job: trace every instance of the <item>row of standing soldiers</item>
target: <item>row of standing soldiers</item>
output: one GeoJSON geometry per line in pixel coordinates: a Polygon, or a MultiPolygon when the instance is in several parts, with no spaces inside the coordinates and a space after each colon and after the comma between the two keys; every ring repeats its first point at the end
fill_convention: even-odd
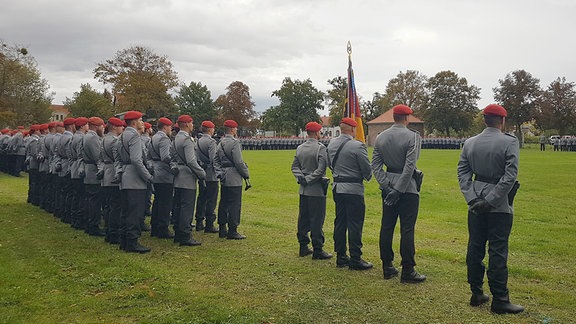
{"type": "MultiPolygon", "coordinates": [[[[192,222],[195,213],[197,232],[218,233],[220,238],[245,239],[237,230],[240,222],[242,187],[244,180],[247,190],[250,186],[248,166],[243,161],[240,142],[235,138],[238,124],[230,119],[224,123],[225,134],[218,143],[213,137],[215,125],[209,121],[203,121],[198,141],[191,136],[194,127],[192,117],[185,115],[180,116],[175,124],[168,118],[159,118],[158,132],[151,137],[151,124],[142,122],[142,114],[136,110],[125,113],[124,120],[112,117],[106,123],[99,117],[68,118],[63,121],[31,126],[29,136],[20,144],[24,150],[22,165],[27,165],[29,176],[28,202],[44,209],[75,228],[94,236],[104,236],[106,242],[120,245],[120,249],[130,252],[145,253],[151,250],[140,244],[139,239],[144,228],[145,215],[153,192],[154,198],[151,213],[151,237],[172,239],[183,247],[202,244],[192,238],[192,222]],[[219,185],[221,185],[221,197],[218,209],[218,229],[215,225],[219,185]],[[172,126],[180,128],[178,133],[172,136],[172,126]],[[168,229],[171,222],[174,234],[168,229]]],[[[0,159],[3,172],[14,170],[15,159],[4,153],[0,159]]],[[[0,143],[24,136],[21,128],[17,133],[1,137],[0,143]]]]}

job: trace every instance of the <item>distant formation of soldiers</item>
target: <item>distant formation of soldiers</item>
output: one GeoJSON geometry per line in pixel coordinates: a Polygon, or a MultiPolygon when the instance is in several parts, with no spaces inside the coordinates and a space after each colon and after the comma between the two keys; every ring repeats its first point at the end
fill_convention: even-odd
{"type": "Polygon", "coordinates": [[[194,127],[192,116],[182,115],[175,121],[161,117],[157,123],[157,132],[152,136],[152,124],[142,122],[142,112],[128,111],[123,120],[113,117],[105,121],[98,117],[67,118],[63,121],[32,125],[28,130],[21,126],[14,130],[2,129],[0,139],[0,171],[16,176],[27,170],[29,174],[28,203],[40,207],[74,228],[93,236],[104,237],[105,242],[118,245],[127,252],[146,253],[151,249],[140,244],[139,239],[143,231],[151,231],[151,236],[161,239],[172,239],[181,246],[193,246],[202,244],[192,238],[192,227],[207,233],[219,233],[220,238],[239,240],[247,237],[239,233],[242,187],[245,182],[247,189],[251,187],[248,168],[242,157],[242,146],[236,137],[237,123],[228,119],[223,126],[225,134],[218,143],[213,137],[215,125],[210,121],[204,121],[197,139],[191,136],[194,127]],[[221,183],[222,194],[217,217],[214,213],[221,183]],[[150,229],[145,222],[146,214],[151,214],[150,229]],[[171,223],[174,233],[168,228],[171,223]],[[196,224],[191,223],[195,216],[196,224]]]}
{"type": "Polygon", "coordinates": [[[552,140],[552,144],[554,148],[554,151],[571,152],[575,152],[576,150],[576,137],[574,136],[568,137],[564,137],[564,136],[560,138],[555,138],[552,140]]]}

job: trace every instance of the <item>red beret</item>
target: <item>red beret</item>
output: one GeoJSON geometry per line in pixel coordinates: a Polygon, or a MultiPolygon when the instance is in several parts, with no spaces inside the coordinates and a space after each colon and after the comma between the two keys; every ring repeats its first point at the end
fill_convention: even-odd
{"type": "Polygon", "coordinates": [[[180,123],[188,123],[193,122],[193,118],[191,116],[187,115],[181,115],[180,117],[179,115],[177,122],[180,123]]]}
{"type": "Polygon", "coordinates": [[[405,105],[397,105],[393,107],[393,114],[400,115],[411,115],[413,112],[413,110],[409,107],[405,105]]]}
{"type": "Polygon", "coordinates": [[[31,130],[29,131],[33,131],[37,130],[37,126],[36,124],[32,124],[33,125],[30,125],[29,129],[31,130]]]}
{"type": "Polygon", "coordinates": [[[43,124],[39,125],[39,130],[47,130],[49,128],[49,124],[43,124]]]}
{"type": "Polygon", "coordinates": [[[203,126],[207,128],[215,128],[215,124],[212,122],[207,120],[202,122],[201,126],[203,126]]]}
{"type": "Polygon", "coordinates": [[[63,125],[71,125],[75,124],[75,121],[77,121],[73,118],[67,118],[63,121],[63,125]]]}
{"type": "Polygon", "coordinates": [[[30,132],[26,131],[21,132],[23,133],[23,136],[27,136],[30,134],[28,133],[30,132]]]}
{"type": "Polygon", "coordinates": [[[108,123],[114,126],[120,127],[118,126],[123,126],[126,124],[121,119],[114,117],[112,117],[108,119],[108,123]]]}
{"type": "Polygon", "coordinates": [[[353,127],[357,127],[357,122],[353,119],[348,117],[341,119],[341,123],[343,123],[353,127]]]}
{"type": "Polygon", "coordinates": [[[150,123],[146,122],[144,122],[144,125],[145,129],[150,129],[152,126],[150,123]]]}
{"type": "Polygon", "coordinates": [[[322,129],[322,125],[316,122],[308,122],[305,127],[306,131],[318,132],[319,131],[322,129]]]}
{"type": "Polygon", "coordinates": [[[22,130],[26,128],[23,126],[17,126],[17,130],[18,129],[22,130]]]}
{"type": "Polygon", "coordinates": [[[84,117],[78,117],[77,119],[76,117],[75,123],[76,127],[81,127],[87,124],[88,124],[89,121],[88,118],[84,117]]]}
{"type": "Polygon", "coordinates": [[[124,114],[124,120],[133,120],[141,118],[143,114],[141,112],[137,111],[129,111],[124,114]]]}
{"type": "Polygon", "coordinates": [[[56,122],[56,127],[64,127],[64,123],[62,122],[56,122]]]}
{"type": "Polygon", "coordinates": [[[158,121],[162,124],[166,126],[170,126],[174,123],[171,120],[165,117],[161,117],[158,121]]]}
{"type": "Polygon", "coordinates": [[[236,121],[232,120],[227,120],[225,121],[223,126],[225,127],[232,128],[236,128],[238,127],[238,123],[236,121]]]}
{"type": "Polygon", "coordinates": [[[91,125],[98,126],[104,125],[104,121],[101,118],[97,117],[90,117],[89,120],[89,122],[91,125]]]}
{"type": "Polygon", "coordinates": [[[16,135],[14,134],[18,133],[19,130],[17,129],[13,129],[15,130],[12,130],[10,134],[12,135],[16,135]]]}
{"type": "Polygon", "coordinates": [[[1,132],[2,134],[6,134],[6,133],[10,132],[10,129],[2,129],[1,132]]]}
{"type": "Polygon", "coordinates": [[[57,126],[57,122],[53,122],[55,121],[51,122],[47,125],[50,127],[52,127],[52,128],[57,126]]]}
{"type": "Polygon", "coordinates": [[[502,106],[495,104],[491,104],[487,106],[486,106],[483,111],[483,115],[493,115],[502,117],[506,117],[507,116],[507,112],[502,106]]]}

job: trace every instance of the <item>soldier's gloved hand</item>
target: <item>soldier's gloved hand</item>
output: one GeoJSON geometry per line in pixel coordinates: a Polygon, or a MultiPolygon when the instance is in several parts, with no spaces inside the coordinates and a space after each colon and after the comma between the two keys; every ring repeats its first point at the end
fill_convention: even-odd
{"type": "Polygon", "coordinates": [[[298,184],[307,185],[307,182],[304,176],[300,176],[297,178],[297,182],[298,184]]]}
{"type": "Polygon", "coordinates": [[[477,198],[479,199],[475,199],[475,201],[471,206],[470,208],[472,212],[476,214],[480,214],[488,212],[492,207],[486,200],[482,198],[477,198]]]}
{"type": "Polygon", "coordinates": [[[401,193],[393,188],[390,188],[390,189],[384,200],[384,204],[389,207],[395,205],[398,201],[400,197],[401,193]]]}
{"type": "Polygon", "coordinates": [[[104,176],[104,171],[103,169],[99,169],[97,173],[96,172],[96,177],[98,180],[102,180],[104,176]]]}

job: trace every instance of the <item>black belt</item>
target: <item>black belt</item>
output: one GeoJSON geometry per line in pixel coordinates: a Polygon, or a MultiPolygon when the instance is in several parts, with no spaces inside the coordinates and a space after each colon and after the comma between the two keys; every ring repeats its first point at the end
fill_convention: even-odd
{"type": "Polygon", "coordinates": [[[115,162],[109,161],[111,162],[103,162],[104,164],[109,165],[113,164],[115,162]]]}
{"type": "Polygon", "coordinates": [[[92,165],[96,165],[97,164],[93,161],[84,161],[84,164],[92,165]]]}
{"type": "Polygon", "coordinates": [[[188,164],[181,162],[176,163],[179,165],[186,165],[188,164]]]}
{"type": "Polygon", "coordinates": [[[478,175],[475,175],[474,178],[475,181],[478,181],[493,184],[497,184],[500,180],[500,178],[491,178],[478,175]]]}
{"type": "Polygon", "coordinates": [[[390,168],[388,166],[386,172],[390,173],[401,174],[403,173],[403,169],[400,169],[390,168]]]}
{"type": "Polygon", "coordinates": [[[152,161],[161,161],[161,159],[159,158],[152,158],[152,161]]]}
{"type": "Polygon", "coordinates": [[[359,178],[347,177],[334,177],[334,179],[333,179],[335,183],[363,183],[363,179],[359,178]]]}
{"type": "Polygon", "coordinates": [[[122,165],[129,165],[132,163],[130,162],[121,162],[122,165]]]}
{"type": "Polygon", "coordinates": [[[221,165],[223,166],[221,167],[226,167],[224,168],[229,167],[234,167],[234,164],[229,163],[225,163],[221,165]]]}

